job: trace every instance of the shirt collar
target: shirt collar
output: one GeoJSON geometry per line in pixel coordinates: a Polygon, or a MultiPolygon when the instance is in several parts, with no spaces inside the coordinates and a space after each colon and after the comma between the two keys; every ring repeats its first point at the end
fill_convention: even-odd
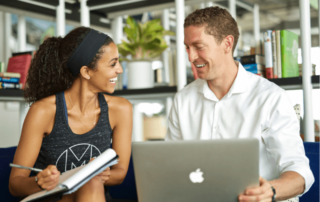
{"type": "Polygon", "coordinates": [[[227,95],[228,95],[229,98],[232,94],[241,93],[245,92],[247,89],[248,73],[244,68],[240,62],[238,62],[238,70],[236,78],[227,95]]]}
{"type": "MultiPolygon", "coordinates": [[[[226,96],[229,97],[233,94],[246,92],[245,91],[247,90],[247,85],[248,73],[244,68],[240,62],[238,64],[238,70],[236,78],[231,87],[229,91],[226,96]]],[[[215,95],[211,90],[208,85],[207,81],[203,80],[203,85],[200,85],[198,89],[198,92],[203,93],[206,98],[217,102],[219,101],[215,95]]]]}

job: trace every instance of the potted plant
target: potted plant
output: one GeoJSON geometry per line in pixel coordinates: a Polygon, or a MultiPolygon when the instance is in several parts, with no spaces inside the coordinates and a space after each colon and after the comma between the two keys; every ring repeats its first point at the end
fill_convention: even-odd
{"type": "Polygon", "coordinates": [[[122,57],[121,60],[125,60],[128,61],[127,67],[128,69],[128,89],[141,88],[150,88],[154,87],[154,72],[152,68],[152,60],[162,54],[163,51],[168,47],[164,39],[164,35],[175,35],[175,33],[170,31],[164,30],[160,23],[160,19],[155,19],[147,22],[143,24],[141,23],[137,23],[133,18],[129,16],[126,21],[126,25],[124,29],[128,41],[122,40],[122,43],[118,45],[118,50],[122,57]]]}

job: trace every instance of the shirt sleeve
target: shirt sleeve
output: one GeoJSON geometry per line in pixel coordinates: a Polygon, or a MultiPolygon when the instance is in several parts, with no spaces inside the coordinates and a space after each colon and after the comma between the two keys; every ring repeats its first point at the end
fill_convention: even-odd
{"type": "Polygon", "coordinates": [[[178,140],[182,140],[182,134],[180,128],[178,113],[178,104],[177,97],[175,97],[174,100],[173,104],[170,111],[168,119],[168,128],[167,133],[165,139],[165,141],[171,141],[178,140]]]}
{"type": "Polygon", "coordinates": [[[262,136],[265,145],[266,145],[268,156],[270,156],[275,160],[279,170],[280,175],[287,171],[293,171],[299,173],[305,180],[305,189],[303,194],[306,193],[314,182],[314,177],[309,165],[309,159],[306,157],[302,139],[301,139],[299,131],[299,122],[289,99],[285,91],[284,90],[280,90],[274,94],[269,103],[266,124],[263,128],[265,131],[262,136]]]}

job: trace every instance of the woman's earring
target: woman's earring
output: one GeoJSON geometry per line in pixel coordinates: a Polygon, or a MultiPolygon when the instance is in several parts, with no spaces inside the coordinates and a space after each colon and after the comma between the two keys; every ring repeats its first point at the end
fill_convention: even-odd
{"type": "Polygon", "coordinates": [[[90,79],[90,76],[88,76],[87,79],[90,79]]]}

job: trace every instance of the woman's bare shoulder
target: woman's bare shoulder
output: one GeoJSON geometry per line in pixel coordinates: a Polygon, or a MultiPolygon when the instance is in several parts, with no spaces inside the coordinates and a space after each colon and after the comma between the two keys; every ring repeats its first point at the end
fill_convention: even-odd
{"type": "Polygon", "coordinates": [[[132,109],[132,104],[126,99],[122,97],[113,96],[104,94],[104,96],[108,104],[108,107],[112,110],[121,111],[125,111],[125,112],[129,110],[130,112],[132,109]]]}
{"type": "Polygon", "coordinates": [[[52,95],[37,101],[33,103],[30,107],[29,112],[36,115],[42,115],[46,114],[47,116],[54,115],[56,111],[56,99],[55,95],[52,95]]]}

